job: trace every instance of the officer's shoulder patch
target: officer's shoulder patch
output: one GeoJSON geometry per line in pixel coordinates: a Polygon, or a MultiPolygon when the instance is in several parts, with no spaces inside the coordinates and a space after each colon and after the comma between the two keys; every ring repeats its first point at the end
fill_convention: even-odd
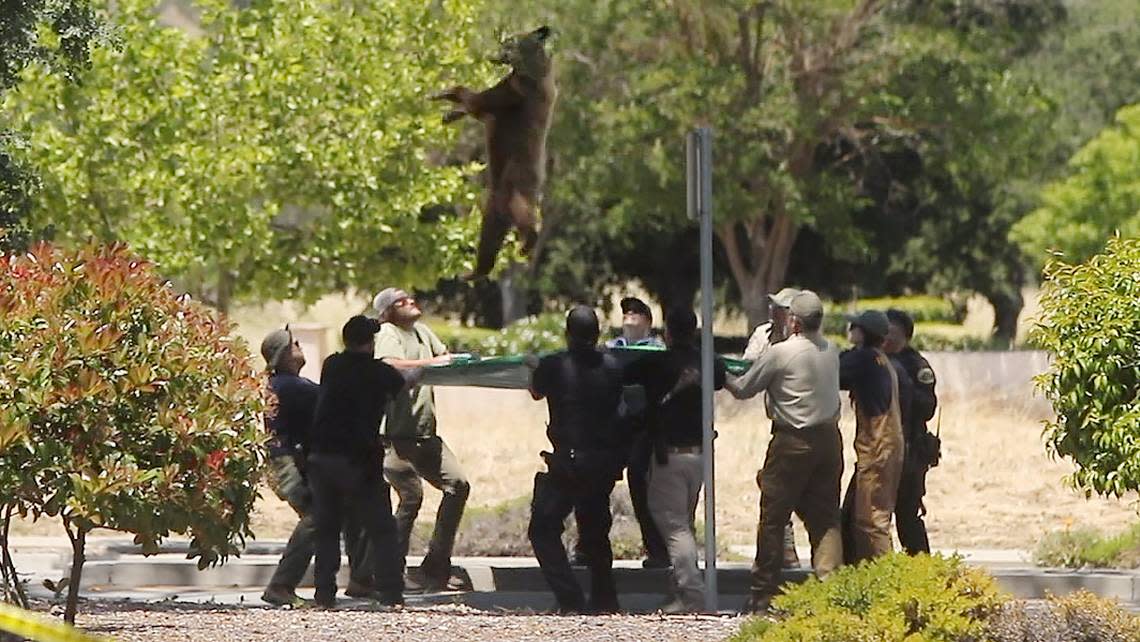
{"type": "Polygon", "coordinates": [[[916,375],[916,379],[920,384],[929,385],[935,383],[935,375],[933,370],[929,366],[925,366],[918,371],[916,375]]]}

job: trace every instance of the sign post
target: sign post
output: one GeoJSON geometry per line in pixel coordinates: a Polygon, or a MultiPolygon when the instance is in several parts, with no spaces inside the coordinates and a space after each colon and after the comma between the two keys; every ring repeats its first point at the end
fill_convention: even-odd
{"type": "Polygon", "coordinates": [[[718,608],[718,592],[716,568],[715,492],[714,481],[714,433],[713,304],[712,264],[713,256],[712,202],[712,154],[711,147],[712,131],[707,127],[701,127],[691,131],[687,139],[687,197],[689,218],[699,220],[700,227],[701,344],[701,372],[703,447],[703,474],[705,521],[705,607],[708,612],[716,612],[718,608]]]}

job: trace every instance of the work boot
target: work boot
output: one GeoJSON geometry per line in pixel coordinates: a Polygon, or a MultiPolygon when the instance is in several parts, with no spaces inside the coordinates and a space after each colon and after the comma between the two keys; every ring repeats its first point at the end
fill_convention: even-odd
{"type": "Polygon", "coordinates": [[[770,596],[763,595],[752,593],[741,609],[741,614],[767,615],[771,612],[770,596]]]}
{"type": "Polygon", "coordinates": [[[282,606],[299,607],[305,605],[305,600],[299,596],[295,594],[294,590],[288,587],[280,585],[270,585],[261,596],[262,601],[275,606],[282,606]]]}
{"type": "Polygon", "coordinates": [[[366,585],[350,579],[349,583],[344,592],[346,596],[354,598],[367,598],[372,594],[374,590],[371,585],[366,585]]]}
{"type": "Polygon", "coordinates": [[[646,557],[642,562],[642,569],[666,569],[672,566],[671,561],[667,558],[646,557]]]}
{"type": "Polygon", "coordinates": [[[576,567],[584,567],[589,566],[589,559],[586,553],[579,549],[575,548],[570,554],[568,558],[570,565],[576,567]]]}
{"type": "Polygon", "coordinates": [[[404,602],[403,593],[372,591],[362,597],[378,603],[384,606],[394,607],[403,606],[404,602]]]}
{"type": "Polygon", "coordinates": [[[679,598],[675,598],[667,601],[656,610],[666,615],[698,613],[702,611],[702,607],[687,604],[679,598]]]}
{"type": "Polygon", "coordinates": [[[314,600],[314,605],[319,609],[327,610],[336,608],[336,601],[335,594],[326,594],[316,593],[314,600]]]}

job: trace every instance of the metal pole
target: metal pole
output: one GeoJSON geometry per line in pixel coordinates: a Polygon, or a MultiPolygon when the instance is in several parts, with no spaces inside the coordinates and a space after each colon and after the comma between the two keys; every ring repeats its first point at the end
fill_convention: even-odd
{"type": "Polygon", "coordinates": [[[689,134],[687,142],[688,177],[688,204],[690,217],[699,219],[700,232],[701,338],[701,369],[705,520],[705,609],[710,612],[718,611],[718,591],[716,569],[716,534],[714,470],[714,382],[712,252],[713,248],[712,211],[712,175],[711,129],[701,126],[689,134]]]}

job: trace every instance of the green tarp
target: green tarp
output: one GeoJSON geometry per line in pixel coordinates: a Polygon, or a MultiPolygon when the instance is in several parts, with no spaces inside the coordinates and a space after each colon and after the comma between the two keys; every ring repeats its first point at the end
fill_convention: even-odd
{"type": "MultiPolygon", "coordinates": [[[[527,389],[531,371],[524,362],[525,357],[521,355],[483,358],[469,355],[457,355],[452,364],[445,366],[435,366],[424,369],[423,383],[440,386],[465,386],[510,389],[527,389]]],[[[623,364],[631,362],[647,351],[661,351],[663,348],[649,347],[629,347],[610,350],[623,364]]],[[[722,357],[729,372],[736,375],[744,374],[751,362],[734,358],[722,357]]]]}

